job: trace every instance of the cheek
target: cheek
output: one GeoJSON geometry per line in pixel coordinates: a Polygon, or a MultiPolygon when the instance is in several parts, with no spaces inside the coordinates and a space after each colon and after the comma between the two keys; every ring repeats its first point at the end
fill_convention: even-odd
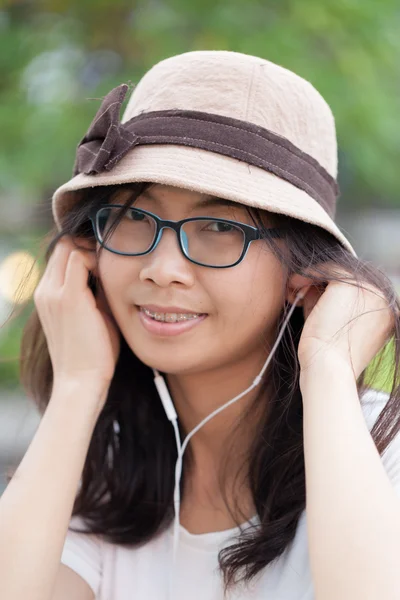
{"type": "Polygon", "coordinates": [[[265,331],[271,322],[275,321],[282,307],[284,299],[283,287],[284,277],[282,269],[274,257],[255,248],[253,252],[250,248],[248,254],[243,262],[231,270],[227,269],[225,273],[216,274],[215,280],[209,288],[213,298],[213,302],[217,309],[220,325],[228,327],[231,335],[233,325],[238,336],[247,333],[252,336],[256,332],[265,331]]]}
{"type": "Polygon", "coordinates": [[[124,260],[124,257],[120,257],[108,252],[103,252],[99,259],[98,266],[98,273],[109,304],[116,319],[118,319],[118,315],[122,313],[127,303],[132,303],[132,288],[135,284],[137,276],[136,272],[134,268],[134,263],[124,260]]]}
{"type": "Polygon", "coordinates": [[[98,266],[98,270],[101,281],[105,291],[111,294],[117,285],[120,278],[118,275],[120,269],[116,260],[110,253],[103,252],[99,259],[98,266]]]}

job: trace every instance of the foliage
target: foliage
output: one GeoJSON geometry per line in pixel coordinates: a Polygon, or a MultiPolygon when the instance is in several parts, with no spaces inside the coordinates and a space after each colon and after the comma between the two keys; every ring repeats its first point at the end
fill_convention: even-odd
{"type": "Polygon", "coordinates": [[[400,47],[398,2],[392,0],[338,0],[271,0],[267,2],[258,0],[149,0],[39,0],[35,2],[6,2],[0,14],[0,122],[4,151],[0,158],[0,181],[7,192],[21,190],[28,203],[35,197],[49,198],[53,189],[70,176],[76,146],[86,130],[99,104],[85,99],[102,97],[114,86],[124,81],[136,82],[152,64],[170,55],[195,49],[227,49],[262,56],[293,70],[313,83],[331,105],[336,118],[340,148],[340,181],[343,194],[338,208],[376,203],[398,205],[400,181],[397,175],[397,159],[400,142],[398,115],[398,82],[395,77],[400,47]]]}

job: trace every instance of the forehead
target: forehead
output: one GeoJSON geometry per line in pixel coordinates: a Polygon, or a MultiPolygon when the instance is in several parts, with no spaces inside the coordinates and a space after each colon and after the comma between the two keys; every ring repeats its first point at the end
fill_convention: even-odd
{"type": "MultiPolygon", "coordinates": [[[[215,206],[231,207],[237,209],[241,208],[246,209],[246,206],[240,203],[208,194],[197,192],[182,188],[158,184],[151,184],[144,190],[140,194],[137,199],[149,201],[160,205],[173,203],[175,201],[193,208],[201,208],[215,206]]],[[[130,198],[135,199],[134,191],[127,188],[122,188],[116,190],[112,195],[110,199],[113,201],[128,202],[130,198]]]]}
{"type": "MultiPolygon", "coordinates": [[[[231,206],[237,208],[241,207],[245,208],[244,204],[209,194],[204,194],[183,188],[159,184],[151,184],[140,193],[139,198],[144,198],[151,201],[161,203],[165,202],[169,203],[174,201],[174,199],[182,201],[184,199],[186,203],[201,207],[214,205],[227,206],[231,206]]],[[[122,187],[112,194],[112,200],[120,200],[128,201],[129,197],[134,195],[134,191],[127,188],[122,187]]]]}
{"type": "MultiPolygon", "coordinates": [[[[196,208],[202,208],[212,206],[220,206],[236,208],[245,208],[244,205],[225,199],[210,195],[200,194],[189,196],[190,193],[193,194],[193,192],[182,190],[189,204],[196,208]]],[[[142,195],[148,199],[157,202],[172,200],[176,193],[173,192],[161,194],[150,190],[145,190],[142,195]]]]}
{"type": "Polygon", "coordinates": [[[175,220],[194,214],[208,214],[247,222],[252,225],[256,224],[255,218],[257,213],[265,225],[273,226],[274,222],[274,213],[261,209],[256,209],[241,203],[206,193],[202,193],[184,188],[161,184],[151,183],[137,196],[134,188],[124,186],[114,191],[109,201],[123,204],[131,202],[135,205],[154,212],[161,211],[173,211],[175,220]]]}

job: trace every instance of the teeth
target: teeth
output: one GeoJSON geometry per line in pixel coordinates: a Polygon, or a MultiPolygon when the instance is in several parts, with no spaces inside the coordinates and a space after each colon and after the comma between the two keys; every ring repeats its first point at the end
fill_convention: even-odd
{"type": "Polygon", "coordinates": [[[157,321],[160,321],[172,323],[183,321],[190,320],[197,318],[201,315],[197,314],[169,313],[161,313],[153,312],[145,308],[141,307],[140,311],[141,310],[147,315],[157,321]]]}

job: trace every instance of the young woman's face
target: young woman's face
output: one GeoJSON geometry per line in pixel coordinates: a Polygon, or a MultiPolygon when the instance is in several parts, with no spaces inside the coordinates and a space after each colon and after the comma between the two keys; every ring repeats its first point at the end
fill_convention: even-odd
{"type": "MultiPolygon", "coordinates": [[[[166,228],[157,247],[145,256],[122,256],[102,249],[99,261],[99,274],[109,306],[127,343],[142,362],[165,373],[198,373],[208,370],[238,365],[251,357],[261,366],[267,354],[266,340],[272,344],[276,335],[276,322],[285,300],[285,286],[286,276],[280,264],[263,240],[252,241],[243,262],[233,267],[218,269],[192,264],[181,252],[175,231],[166,228]],[[177,323],[161,322],[151,317],[164,318],[171,322],[176,319],[176,314],[186,314],[187,320],[177,323]]],[[[151,212],[162,218],[175,221],[190,217],[204,216],[229,219],[255,225],[243,205],[212,202],[204,205],[209,196],[179,188],[154,184],[135,201],[134,206],[151,212]]],[[[127,200],[127,190],[120,190],[109,203],[122,204],[127,200]]],[[[225,235],[217,231],[210,235],[225,235]]]]}

